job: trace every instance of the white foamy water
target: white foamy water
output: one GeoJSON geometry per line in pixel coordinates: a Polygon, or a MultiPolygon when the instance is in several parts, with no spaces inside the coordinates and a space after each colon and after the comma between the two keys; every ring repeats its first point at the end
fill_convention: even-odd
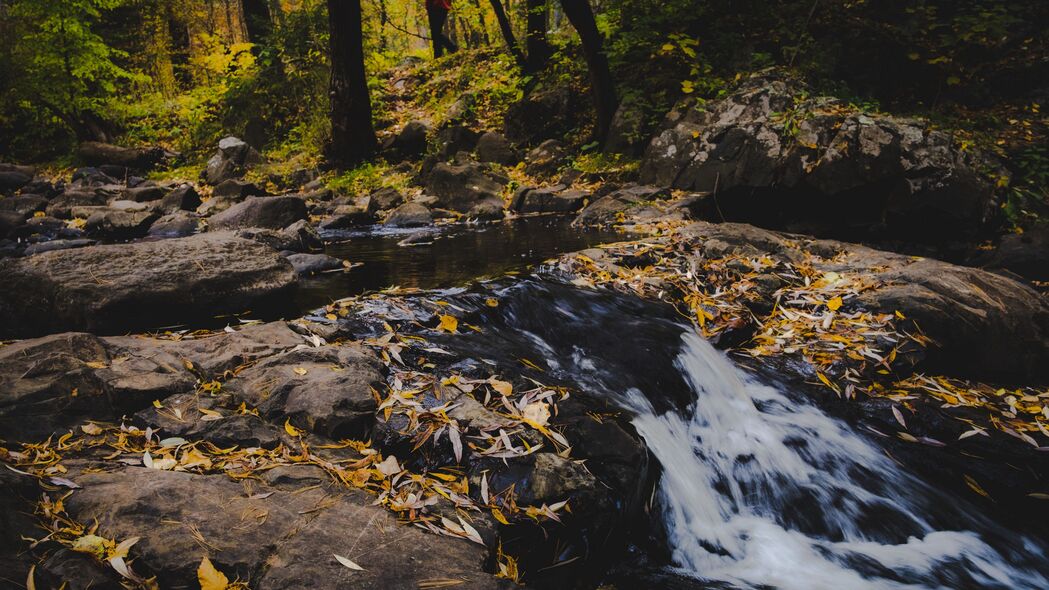
{"type": "Polygon", "coordinates": [[[637,415],[633,423],[665,470],[658,492],[675,565],[692,576],[742,587],[768,587],[786,590],[913,588],[1049,588],[1049,581],[1037,571],[1021,564],[1046,564],[1044,549],[1034,542],[1006,533],[989,545],[988,535],[997,534],[994,524],[963,506],[943,506],[944,498],[908,474],[872,444],[814,406],[792,400],[776,389],[753,381],[702,338],[687,333],[677,364],[697,396],[688,416],[670,412],[658,416],[643,393],[632,390],[620,402],[637,415]]]}

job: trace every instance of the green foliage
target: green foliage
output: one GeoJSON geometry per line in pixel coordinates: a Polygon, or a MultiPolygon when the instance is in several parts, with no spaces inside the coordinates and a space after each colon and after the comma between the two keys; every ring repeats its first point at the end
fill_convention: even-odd
{"type": "Polygon", "coordinates": [[[1044,145],[1032,145],[1014,155],[1012,160],[1015,170],[1010,189],[1003,210],[1008,220],[1015,225],[1022,226],[1035,222],[1049,222],[1049,148],[1044,145]]]}
{"type": "Polygon", "coordinates": [[[365,194],[384,187],[390,187],[405,190],[408,186],[410,178],[408,174],[401,172],[394,172],[389,164],[381,162],[367,163],[356,168],[342,173],[328,180],[327,185],[332,190],[342,194],[355,195],[365,194]]]}

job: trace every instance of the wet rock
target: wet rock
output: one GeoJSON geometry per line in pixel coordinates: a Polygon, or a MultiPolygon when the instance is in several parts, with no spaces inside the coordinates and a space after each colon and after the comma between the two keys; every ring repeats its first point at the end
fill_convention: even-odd
{"type": "Polygon", "coordinates": [[[0,270],[10,287],[0,292],[0,331],[4,337],[19,337],[64,330],[89,330],[97,332],[117,332],[145,325],[164,325],[257,307],[286,296],[296,285],[296,275],[288,262],[268,247],[224,233],[211,233],[185,238],[141,243],[99,246],[45,253],[23,259],[0,261],[0,270]]]}
{"type": "Polygon", "coordinates": [[[728,219],[809,232],[855,236],[857,231],[885,232],[919,242],[973,236],[989,223],[999,198],[998,181],[1008,176],[994,159],[976,149],[961,150],[948,133],[932,129],[927,122],[859,112],[830,97],[808,97],[808,88],[783,74],[764,72],[754,76],[728,97],[709,103],[701,110],[684,103],[669,116],[665,129],[649,144],[641,169],[642,182],[695,191],[717,191],[722,210],[728,219]]]}
{"type": "Polygon", "coordinates": [[[325,230],[332,230],[343,229],[371,224],[375,222],[375,218],[374,213],[370,212],[367,206],[349,205],[342,205],[336,207],[332,212],[331,216],[320,224],[320,229],[325,230]]]}
{"type": "Polygon", "coordinates": [[[241,446],[272,448],[285,441],[282,428],[250,413],[233,413],[219,404],[233,397],[227,394],[203,398],[193,393],[171,395],[164,399],[162,408],[150,406],[134,415],[141,428],[150,427],[168,437],[181,437],[187,440],[205,440],[224,447],[241,446]],[[218,413],[221,417],[203,415],[199,409],[206,409],[218,413]]]}
{"type": "Polygon", "coordinates": [[[41,211],[45,211],[49,201],[44,197],[36,195],[23,195],[5,198],[0,198],[0,211],[10,211],[18,213],[22,215],[31,215],[36,212],[41,211]]]}
{"type": "Polygon", "coordinates": [[[594,200],[583,210],[577,218],[576,223],[582,225],[601,225],[625,221],[627,211],[633,220],[640,220],[647,217],[653,217],[665,215],[669,213],[681,217],[686,216],[680,208],[676,208],[671,205],[665,209],[657,205],[671,194],[668,190],[655,187],[635,185],[629,185],[616,190],[605,196],[594,200]]]}
{"type": "Polygon", "coordinates": [[[446,159],[454,156],[460,152],[469,152],[474,150],[479,138],[479,133],[463,125],[453,125],[439,130],[434,139],[438,158],[446,159]]]}
{"type": "Polygon", "coordinates": [[[502,192],[509,180],[504,176],[491,170],[482,164],[472,163],[457,165],[438,163],[430,173],[426,187],[427,193],[437,198],[437,206],[469,215],[478,207],[489,209],[494,205],[502,210],[502,192]]]}
{"type": "Polygon", "coordinates": [[[310,275],[332,270],[343,269],[344,267],[343,260],[323,254],[297,253],[286,257],[296,271],[299,275],[310,275]]]}
{"type": "Polygon", "coordinates": [[[145,236],[153,222],[159,218],[159,214],[146,210],[130,210],[119,208],[107,207],[93,212],[87,219],[84,228],[88,235],[113,239],[131,239],[145,236]]]}
{"type": "Polygon", "coordinates": [[[566,86],[561,86],[556,88],[531,93],[509,107],[505,117],[504,135],[512,142],[519,145],[536,145],[544,140],[560,138],[579,124],[579,113],[585,112],[586,105],[583,99],[566,86]]]}
{"type": "Polygon", "coordinates": [[[343,345],[304,349],[269,358],[240,373],[237,379],[230,384],[230,390],[258,409],[264,417],[279,418],[290,417],[294,424],[307,427],[311,432],[339,440],[345,438],[367,440],[373,422],[377,402],[371,390],[382,382],[378,360],[370,351],[355,345],[343,345]]]}
{"type": "Polygon", "coordinates": [[[189,211],[195,211],[202,203],[200,195],[192,185],[184,184],[167,193],[161,200],[160,205],[160,209],[166,213],[172,213],[178,210],[189,211]]]}
{"type": "Polygon", "coordinates": [[[529,174],[547,176],[552,175],[557,172],[564,162],[566,157],[566,153],[563,144],[556,140],[547,140],[529,152],[525,158],[526,166],[526,170],[529,174]]]}
{"type": "Polygon", "coordinates": [[[433,217],[431,211],[425,206],[421,204],[413,202],[409,202],[404,204],[393,210],[385,220],[384,224],[396,227],[417,227],[433,224],[433,217]]]}
{"type": "Polygon", "coordinates": [[[97,241],[90,239],[58,239],[49,241],[36,243],[28,245],[24,252],[26,256],[52,251],[59,250],[81,248],[96,245],[97,241]]]}
{"type": "Polygon", "coordinates": [[[503,134],[494,131],[490,131],[483,134],[478,140],[475,149],[478,161],[494,163],[510,166],[519,161],[519,155],[503,134]]]}
{"type": "Polygon", "coordinates": [[[396,134],[387,139],[383,146],[383,151],[392,159],[396,160],[419,157],[426,152],[428,141],[429,128],[425,123],[418,121],[413,121],[408,123],[396,134]]]}
{"type": "Polygon", "coordinates": [[[248,227],[255,227],[267,229],[281,229],[307,217],[307,211],[305,203],[300,199],[289,196],[280,196],[276,197],[251,197],[212,217],[209,221],[209,227],[215,229],[234,229],[248,227]]]}
{"type": "Polygon", "coordinates": [[[194,213],[187,211],[177,210],[157,219],[149,228],[147,235],[156,238],[174,238],[187,237],[197,233],[200,223],[200,217],[194,213]]]}
{"type": "Polygon", "coordinates": [[[233,137],[226,137],[219,142],[218,150],[209,161],[203,175],[206,182],[212,185],[218,185],[226,181],[242,177],[247,170],[256,165],[260,164],[264,161],[262,157],[256,150],[240,139],[233,137]]]}
{"type": "Polygon", "coordinates": [[[11,193],[21,189],[32,181],[32,175],[25,174],[16,170],[0,170],[0,194],[11,193]]]}
{"type": "Polygon", "coordinates": [[[524,187],[518,190],[511,205],[511,209],[519,213],[573,213],[579,211],[590,196],[586,191],[571,189],[558,185],[553,187],[537,188],[524,187]]]}

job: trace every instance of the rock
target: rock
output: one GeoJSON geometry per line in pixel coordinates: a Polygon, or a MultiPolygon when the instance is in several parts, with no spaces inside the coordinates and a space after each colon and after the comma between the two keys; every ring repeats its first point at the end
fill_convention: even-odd
{"type": "Polygon", "coordinates": [[[343,229],[372,224],[375,220],[375,216],[365,208],[353,205],[342,205],[335,208],[331,216],[320,224],[319,228],[324,231],[343,229]]]}
{"type": "Polygon", "coordinates": [[[59,239],[31,244],[26,247],[24,254],[27,256],[58,250],[81,248],[96,245],[97,241],[90,239],[59,239]]]}
{"type": "Polygon", "coordinates": [[[24,187],[32,181],[32,176],[18,171],[8,171],[0,170],[0,194],[5,193],[12,193],[24,187]]]}
{"type": "Polygon", "coordinates": [[[36,212],[41,211],[45,211],[48,204],[48,199],[37,195],[22,195],[18,196],[5,198],[0,198],[0,211],[12,211],[24,215],[31,215],[36,212]]]}
{"type": "Polygon", "coordinates": [[[558,140],[547,140],[529,152],[525,158],[526,166],[526,172],[532,175],[549,176],[555,174],[563,164],[566,158],[566,153],[563,145],[558,140]]]}
{"type": "Polygon", "coordinates": [[[383,151],[390,156],[391,161],[418,157],[426,152],[428,141],[429,128],[425,123],[418,121],[411,121],[404,126],[401,131],[387,139],[383,146],[383,151]]]}
{"type": "Polygon", "coordinates": [[[645,117],[643,111],[626,101],[623,101],[618,108],[611,122],[607,137],[602,150],[606,153],[621,154],[633,157],[640,156],[644,150],[646,137],[645,128],[645,117]]]}
{"type": "Polygon", "coordinates": [[[94,167],[83,167],[75,170],[71,179],[74,184],[83,187],[106,185],[115,185],[120,181],[110,176],[98,168],[94,167]]]}
{"type": "Polygon", "coordinates": [[[131,239],[145,236],[153,222],[159,218],[159,214],[146,210],[127,210],[119,208],[107,207],[96,211],[87,218],[84,229],[88,235],[116,239],[131,239]]]}
{"type": "MultiPolygon", "coordinates": [[[[603,225],[621,221],[621,215],[630,210],[635,220],[648,216],[665,214],[666,212],[650,205],[670,197],[670,190],[655,187],[636,185],[627,185],[593,201],[580,213],[575,223],[582,225],[603,225]],[[639,213],[639,210],[648,209],[648,213],[639,213]]],[[[676,215],[682,216],[681,208],[675,208],[676,215]]]]}
{"type": "Polygon", "coordinates": [[[123,193],[123,198],[131,201],[142,202],[157,201],[161,199],[168,193],[169,189],[161,186],[152,185],[150,186],[140,186],[133,188],[126,188],[123,193]]]}
{"type": "Polygon", "coordinates": [[[326,271],[340,269],[344,268],[343,260],[323,254],[297,253],[286,257],[296,271],[300,275],[311,275],[326,271]]]}
{"type": "Polygon", "coordinates": [[[309,431],[336,440],[346,439],[367,440],[378,403],[370,390],[383,382],[379,371],[380,363],[373,353],[357,345],[345,345],[303,349],[269,358],[241,372],[230,385],[231,391],[259,410],[262,416],[281,420],[291,418],[294,424],[307,427],[309,431]]]}
{"type": "Polygon", "coordinates": [[[247,228],[236,231],[236,236],[253,240],[264,244],[278,251],[308,252],[323,250],[323,241],[315,229],[304,220],[294,223],[281,230],[275,230],[256,228],[247,228]]]}
{"type": "Polygon", "coordinates": [[[28,165],[21,165],[10,163],[0,162],[0,172],[16,172],[20,174],[31,178],[35,176],[37,172],[35,167],[28,165]]]}
{"type": "Polygon", "coordinates": [[[976,149],[961,149],[948,133],[932,129],[927,122],[859,112],[830,97],[808,98],[808,88],[786,76],[767,72],[755,75],[728,97],[709,102],[702,111],[684,103],[669,116],[665,128],[648,146],[640,171],[642,182],[688,190],[717,192],[720,207],[726,219],[825,234],[841,234],[854,238],[859,231],[881,233],[922,243],[972,237],[986,227],[995,211],[1000,191],[996,186],[1007,174],[993,158],[976,149]]]}
{"type": "Polygon", "coordinates": [[[413,202],[409,202],[402,205],[392,211],[385,219],[384,224],[396,227],[417,227],[433,224],[433,219],[431,211],[425,206],[421,204],[413,202]]]}
{"type": "Polygon", "coordinates": [[[567,189],[563,186],[558,186],[539,188],[524,187],[518,190],[511,205],[511,209],[516,212],[525,214],[530,213],[573,213],[579,211],[590,196],[589,192],[573,189],[567,189]]]}
{"type": "Polygon", "coordinates": [[[490,131],[485,133],[478,139],[475,151],[480,162],[487,162],[496,163],[508,166],[512,165],[519,161],[519,156],[516,151],[503,134],[496,132],[490,131]]]}
{"type": "Polygon", "coordinates": [[[446,159],[454,156],[460,152],[468,152],[473,151],[477,143],[479,137],[479,133],[463,125],[452,125],[437,132],[434,141],[436,148],[436,153],[439,158],[446,159]]]}
{"type": "Polygon", "coordinates": [[[178,210],[189,211],[195,211],[202,203],[200,195],[192,185],[184,184],[167,193],[162,199],[160,205],[160,209],[164,212],[169,214],[178,210]]]}
{"type": "Polygon", "coordinates": [[[474,163],[455,166],[439,162],[430,173],[426,186],[427,193],[437,198],[437,206],[469,215],[479,205],[489,208],[493,205],[502,210],[502,190],[509,182],[506,177],[492,171],[483,165],[474,163]]]}
{"type": "Polygon", "coordinates": [[[251,197],[212,217],[209,221],[209,228],[216,229],[235,229],[247,227],[255,227],[267,229],[281,229],[307,217],[307,210],[304,202],[300,199],[290,196],[278,197],[251,197]]]}
{"type": "Polygon", "coordinates": [[[996,249],[988,256],[978,262],[983,266],[996,269],[1006,269],[1030,280],[1049,281],[1049,227],[1037,226],[1028,229],[1021,234],[1011,233],[1002,237],[996,249]]]}
{"type": "Polygon", "coordinates": [[[0,210],[0,237],[7,236],[16,229],[24,225],[28,215],[14,211],[0,210]]]}
{"type": "Polygon", "coordinates": [[[206,169],[202,175],[208,184],[217,185],[226,181],[242,177],[248,169],[263,162],[263,158],[256,150],[240,139],[233,137],[226,137],[219,142],[218,150],[208,162],[206,169]]]}
{"type": "Polygon", "coordinates": [[[144,148],[130,148],[98,142],[84,142],[78,146],[77,155],[83,162],[90,166],[112,165],[144,172],[152,169],[173,155],[158,147],[144,148]]]}
{"type": "Polygon", "coordinates": [[[218,197],[227,198],[236,202],[251,196],[266,196],[267,194],[265,190],[252,183],[247,182],[235,179],[230,179],[222,182],[217,185],[212,192],[212,197],[218,197]]]}
{"type": "Polygon", "coordinates": [[[507,139],[518,145],[535,145],[545,140],[561,138],[567,133],[578,126],[580,113],[585,112],[586,103],[566,85],[550,89],[531,93],[509,107],[506,114],[504,132],[507,139]]]}
{"type": "Polygon", "coordinates": [[[176,211],[163,216],[156,220],[150,227],[148,231],[148,236],[155,238],[177,238],[190,236],[198,232],[200,220],[199,216],[189,211],[177,210],[176,211]]]}
{"type": "Polygon", "coordinates": [[[198,587],[196,572],[203,550],[184,526],[157,526],[158,522],[188,523],[213,550],[209,560],[230,579],[251,580],[253,589],[310,588],[332,590],[349,586],[362,589],[415,588],[433,579],[462,580],[456,587],[471,590],[510,587],[482,570],[488,550],[474,543],[434,535],[402,523],[380,506],[372,506],[373,497],[363,491],[334,488],[314,466],[281,467],[266,475],[275,482],[255,481],[255,495],[247,497],[241,483],[222,475],[204,475],[128,467],[109,473],[86,473],[77,476],[83,487],[67,501],[67,510],[74,518],[88,522],[98,521],[101,531],[114,538],[143,537],[135,546],[136,569],[157,574],[160,587],[198,587]],[[332,556],[347,554],[360,561],[364,569],[352,572],[332,556]],[[361,557],[352,546],[383,548],[361,557]],[[354,543],[347,544],[346,531],[353,531],[354,543]],[[283,480],[271,476],[286,474],[283,480]]]}
{"type": "Polygon", "coordinates": [[[149,326],[168,325],[198,318],[259,308],[285,298],[295,287],[296,275],[290,264],[269,247],[223,233],[209,233],[186,238],[118,245],[104,245],[45,253],[22,259],[0,261],[0,271],[8,286],[0,292],[0,337],[20,337],[65,330],[86,330],[111,333],[149,326]]]}
{"type": "Polygon", "coordinates": [[[44,179],[35,179],[21,188],[20,194],[24,196],[33,195],[41,196],[49,199],[61,193],[64,187],[64,181],[58,181],[56,185],[44,179]]]}
{"type": "Polygon", "coordinates": [[[57,218],[69,218],[73,207],[80,206],[102,206],[106,205],[109,199],[110,195],[94,190],[68,190],[51,200],[47,206],[46,211],[49,216],[57,218]]]}
{"type": "Polygon", "coordinates": [[[385,187],[372,192],[369,196],[370,198],[369,209],[372,213],[392,209],[400,205],[405,202],[405,198],[403,194],[395,188],[389,187],[385,187]]]}

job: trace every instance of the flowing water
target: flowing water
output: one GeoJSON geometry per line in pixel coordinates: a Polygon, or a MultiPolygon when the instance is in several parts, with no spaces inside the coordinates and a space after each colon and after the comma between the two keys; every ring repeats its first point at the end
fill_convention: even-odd
{"type": "Polygon", "coordinates": [[[886,456],[877,443],[783,387],[760,382],[660,307],[544,281],[524,279],[500,290],[501,307],[486,312],[483,343],[472,353],[497,362],[516,357],[542,359],[549,374],[610,399],[632,414],[634,425],[664,469],[657,496],[675,572],[699,580],[741,588],[818,589],[945,588],[1049,588],[1049,555],[1043,542],[1024,537],[996,524],[964,499],[931,487],[886,456]]]}

